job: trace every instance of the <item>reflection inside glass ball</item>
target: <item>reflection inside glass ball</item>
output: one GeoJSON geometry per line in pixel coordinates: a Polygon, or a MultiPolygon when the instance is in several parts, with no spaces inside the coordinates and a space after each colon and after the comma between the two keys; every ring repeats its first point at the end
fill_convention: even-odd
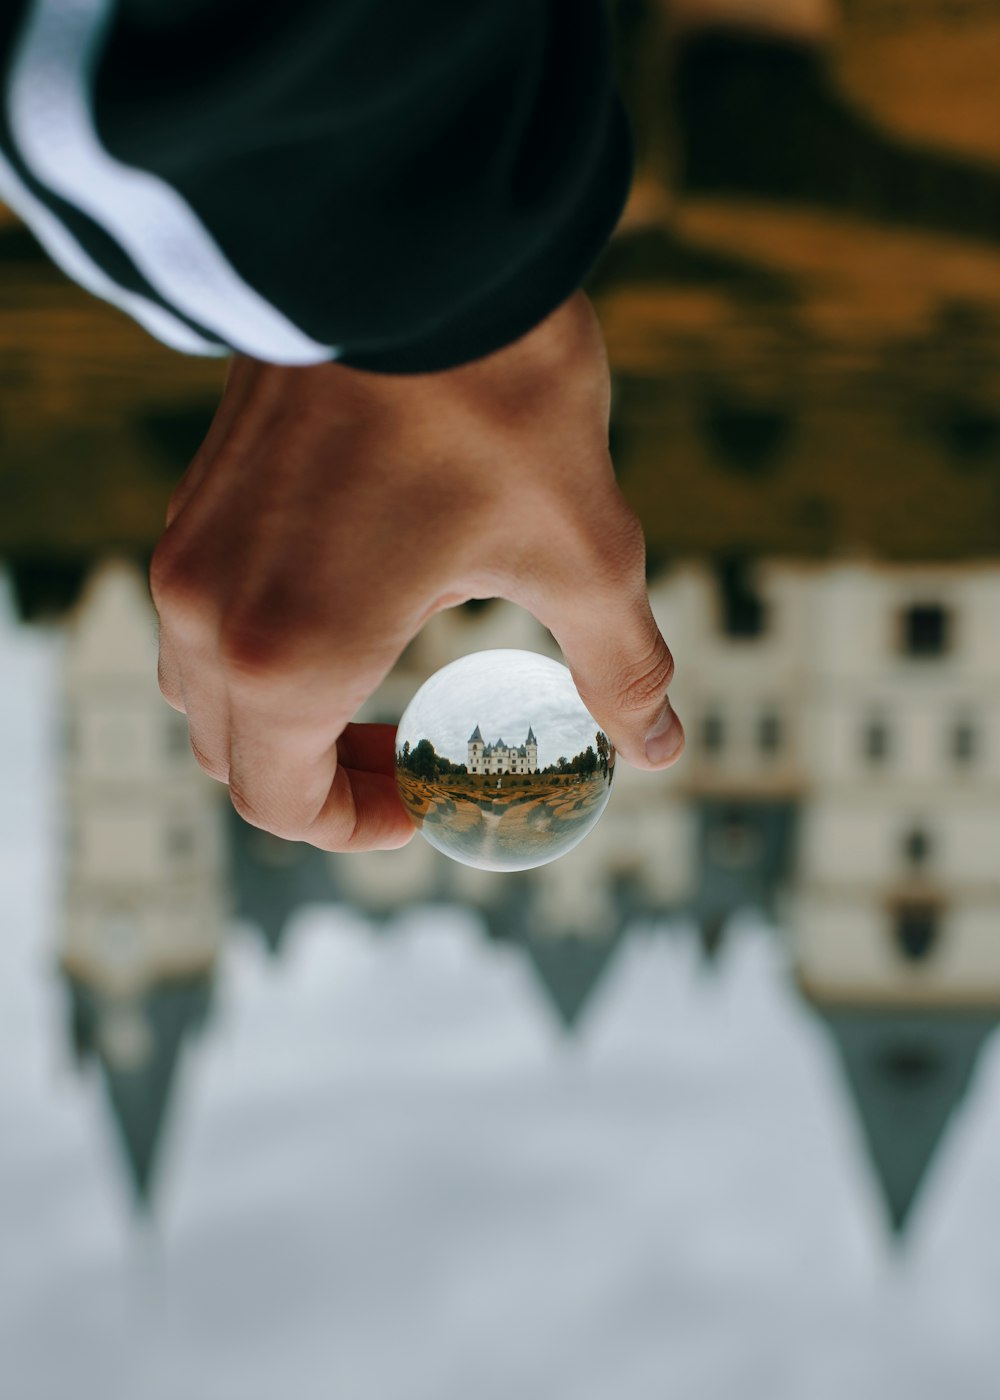
{"type": "Polygon", "coordinates": [[[399,723],[396,739],[396,777],[401,798],[422,834],[438,851],[465,864],[488,870],[523,870],[552,861],[576,846],[595,825],[608,801],[614,773],[615,750],[581,702],[568,668],[546,657],[522,650],[506,649],[473,653],[438,670],[417,692],[399,723]]]}

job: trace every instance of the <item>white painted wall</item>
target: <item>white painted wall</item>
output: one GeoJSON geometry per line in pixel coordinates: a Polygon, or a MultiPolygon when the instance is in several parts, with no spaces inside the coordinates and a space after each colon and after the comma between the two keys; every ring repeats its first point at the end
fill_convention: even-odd
{"type": "Polygon", "coordinates": [[[64,903],[60,952],[68,968],[101,990],[118,996],[137,995],[158,979],[201,973],[213,963],[225,931],[228,901],[224,885],[225,856],[221,805],[226,792],[199,769],[187,742],[186,721],[167,706],[157,686],[155,617],[143,576],[130,564],[110,560],[95,570],[68,628],[64,662],[64,903]]]}

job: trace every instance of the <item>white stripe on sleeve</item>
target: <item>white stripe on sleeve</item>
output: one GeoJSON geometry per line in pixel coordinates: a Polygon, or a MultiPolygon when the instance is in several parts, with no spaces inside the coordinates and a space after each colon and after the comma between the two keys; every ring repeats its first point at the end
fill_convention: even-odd
{"type": "Polygon", "coordinates": [[[287,364],[311,364],[337,357],[337,350],[310,339],[238,275],[194,211],[173,187],[159,177],[114,159],[99,142],[88,98],[92,77],[110,23],[113,0],[35,0],[29,9],[10,72],[8,109],[11,131],[22,158],[40,182],[87,214],[116,240],[142,275],[166,301],[232,347],[264,361],[287,364]]]}
{"type": "Polygon", "coordinates": [[[123,288],[111,279],[95,264],[58,219],[25,185],[9,162],[0,153],[0,196],[28,225],[53,260],[77,283],[96,296],[116,305],[127,313],[155,337],[172,348],[190,354],[214,356],[226,355],[227,349],[204,339],[185,323],[154,302],[123,288]]]}

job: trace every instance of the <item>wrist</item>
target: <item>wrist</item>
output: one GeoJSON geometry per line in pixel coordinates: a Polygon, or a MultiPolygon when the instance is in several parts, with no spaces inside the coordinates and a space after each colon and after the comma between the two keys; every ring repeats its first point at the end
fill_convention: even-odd
{"type": "Polygon", "coordinates": [[[355,418],[369,414],[408,413],[419,407],[419,417],[449,406],[485,407],[493,400],[506,409],[535,405],[541,395],[578,392],[594,395],[606,409],[607,389],[607,362],[599,324],[587,297],[578,291],[524,336],[489,355],[454,368],[422,374],[394,374],[353,368],[333,361],[304,367],[267,364],[243,355],[233,356],[229,383],[245,380],[255,396],[279,404],[323,403],[355,418]]]}

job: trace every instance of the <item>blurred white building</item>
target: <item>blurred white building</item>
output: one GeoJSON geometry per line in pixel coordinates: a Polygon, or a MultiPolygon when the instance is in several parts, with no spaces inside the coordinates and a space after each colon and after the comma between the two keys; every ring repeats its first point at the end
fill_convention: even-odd
{"type": "Polygon", "coordinates": [[[803,977],[829,995],[856,995],[862,977],[869,1000],[908,1002],[931,983],[937,1001],[993,1005],[1000,990],[1000,655],[996,642],[1000,568],[915,569],[843,566],[827,570],[816,582],[811,691],[807,712],[809,785],[802,816],[794,922],[803,977]]]}
{"type": "MultiPolygon", "coordinates": [[[[458,899],[480,908],[495,932],[527,942],[570,940],[609,945],[630,916],[692,913],[711,952],[735,909],[756,905],[788,928],[803,988],[817,1000],[912,1005],[911,990],[924,989],[926,1004],[991,1007],[1000,988],[1000,885],[995,854],[1000,844],[1000,659],[992,635],[1000,588],[1000,569],[767,561],[710,566],[697,561],[677,564],[651,587],[654,610],[678,663],[672,694],[687,731],[683,760],[663,775],[641,774],[619,762],[608,810],[581,846],[554,864],[514,877],[500,877],[451,863],[418,839],[403,853],[328,859],[337,892],[370,912],[384,914],[414,902],[458,899]]],[[[556,655],[550,635],[521,610],[499,601],[476,610],[454,609],[432,618],[363,716],[396,719],[428,674],[469,651],[509,645],[556,655]]]]}
{"type": "Polygon", "coordinates": [[[64,676],[64,891],[60,959],[70,987],[76,1046],[81,1056],[92,1053],[101,1061],[138,1194],[145,1194],[175,1064],[185,1033],[205,1012],[211,975],[227,926],[229,903],[221,805],[226,791],[202,772],[191,753],[185,717],[168,708],[158,690],[156,621],[143,575],[130,563],[109,561],[96,568],[67,624],[64,676]]]}

